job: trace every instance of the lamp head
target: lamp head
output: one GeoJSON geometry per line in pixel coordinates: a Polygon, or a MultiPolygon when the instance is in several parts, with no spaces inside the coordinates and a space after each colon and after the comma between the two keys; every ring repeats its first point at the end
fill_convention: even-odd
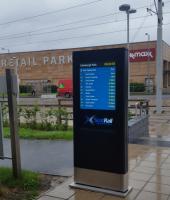
{"type": "Polygon", "coordinates": [[[122,11],[124,11],[128,12],[130,9],[130,5],[128,4],[123,4],[119,6],[119,10],[122,11]]]}

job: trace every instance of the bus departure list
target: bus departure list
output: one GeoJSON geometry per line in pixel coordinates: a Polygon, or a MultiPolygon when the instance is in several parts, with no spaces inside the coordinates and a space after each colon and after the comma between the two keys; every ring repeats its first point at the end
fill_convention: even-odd
{"type": "Polygon", "coordinates": [[[94,64],[87,67],[85,66],[87,65],[81,65],[80,70],[80,109],[109,110],[115,110],[116,108],[116,101],[115,103],[116,96],[115,98],[116,92],[116,67],[112,65],[113,66],[106,66],[94,64]]]}

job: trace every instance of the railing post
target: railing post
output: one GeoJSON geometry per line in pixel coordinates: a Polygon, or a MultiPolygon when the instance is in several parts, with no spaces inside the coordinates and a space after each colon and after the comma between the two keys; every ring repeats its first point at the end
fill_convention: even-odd
{"type": "Polygon", "coordinates": [[[61,113],[61,99],[58,99],[58,112],[59,110],[58,115],[58,123],[61,124],[62,124],[61,113]]]}
{"type": "Polygon", "coordinates": [[[146,104],[146,115],[149,115],[149,101],[147,99],[146,104]]]}

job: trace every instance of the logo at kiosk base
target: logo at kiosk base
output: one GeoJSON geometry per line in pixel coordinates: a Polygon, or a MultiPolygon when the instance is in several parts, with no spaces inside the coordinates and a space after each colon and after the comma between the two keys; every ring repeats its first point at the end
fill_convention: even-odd
{"type": "Polygon", "coordinates": [[[97,125],[101,125],[108,126],[112,125],[113,121],[113,118],[111,118],[103,117],[105,118],[97,117],[94,115],[92,116],[86,116],[85,124],[89,124],[94,126],[97,125]]]}

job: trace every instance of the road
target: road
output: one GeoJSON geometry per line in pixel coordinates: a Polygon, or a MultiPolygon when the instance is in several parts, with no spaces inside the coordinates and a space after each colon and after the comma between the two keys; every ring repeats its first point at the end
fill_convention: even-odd
{"type": "MultiPolygon", "coordinates": [[[[67,176],[72,176],[73,174],[73,146],[72,141],[63,141],[37,140],[20,140],[21,150],[21,156],[22,168],[42,173],[49,174],[67,176]]],[[[10,139],[4,139],[4,152],[5,156],[7,156],[11,157],[10,143],[10,139]]],[[[11,160],[0,160],[0,166],[11,166],[11,160]]]]}

